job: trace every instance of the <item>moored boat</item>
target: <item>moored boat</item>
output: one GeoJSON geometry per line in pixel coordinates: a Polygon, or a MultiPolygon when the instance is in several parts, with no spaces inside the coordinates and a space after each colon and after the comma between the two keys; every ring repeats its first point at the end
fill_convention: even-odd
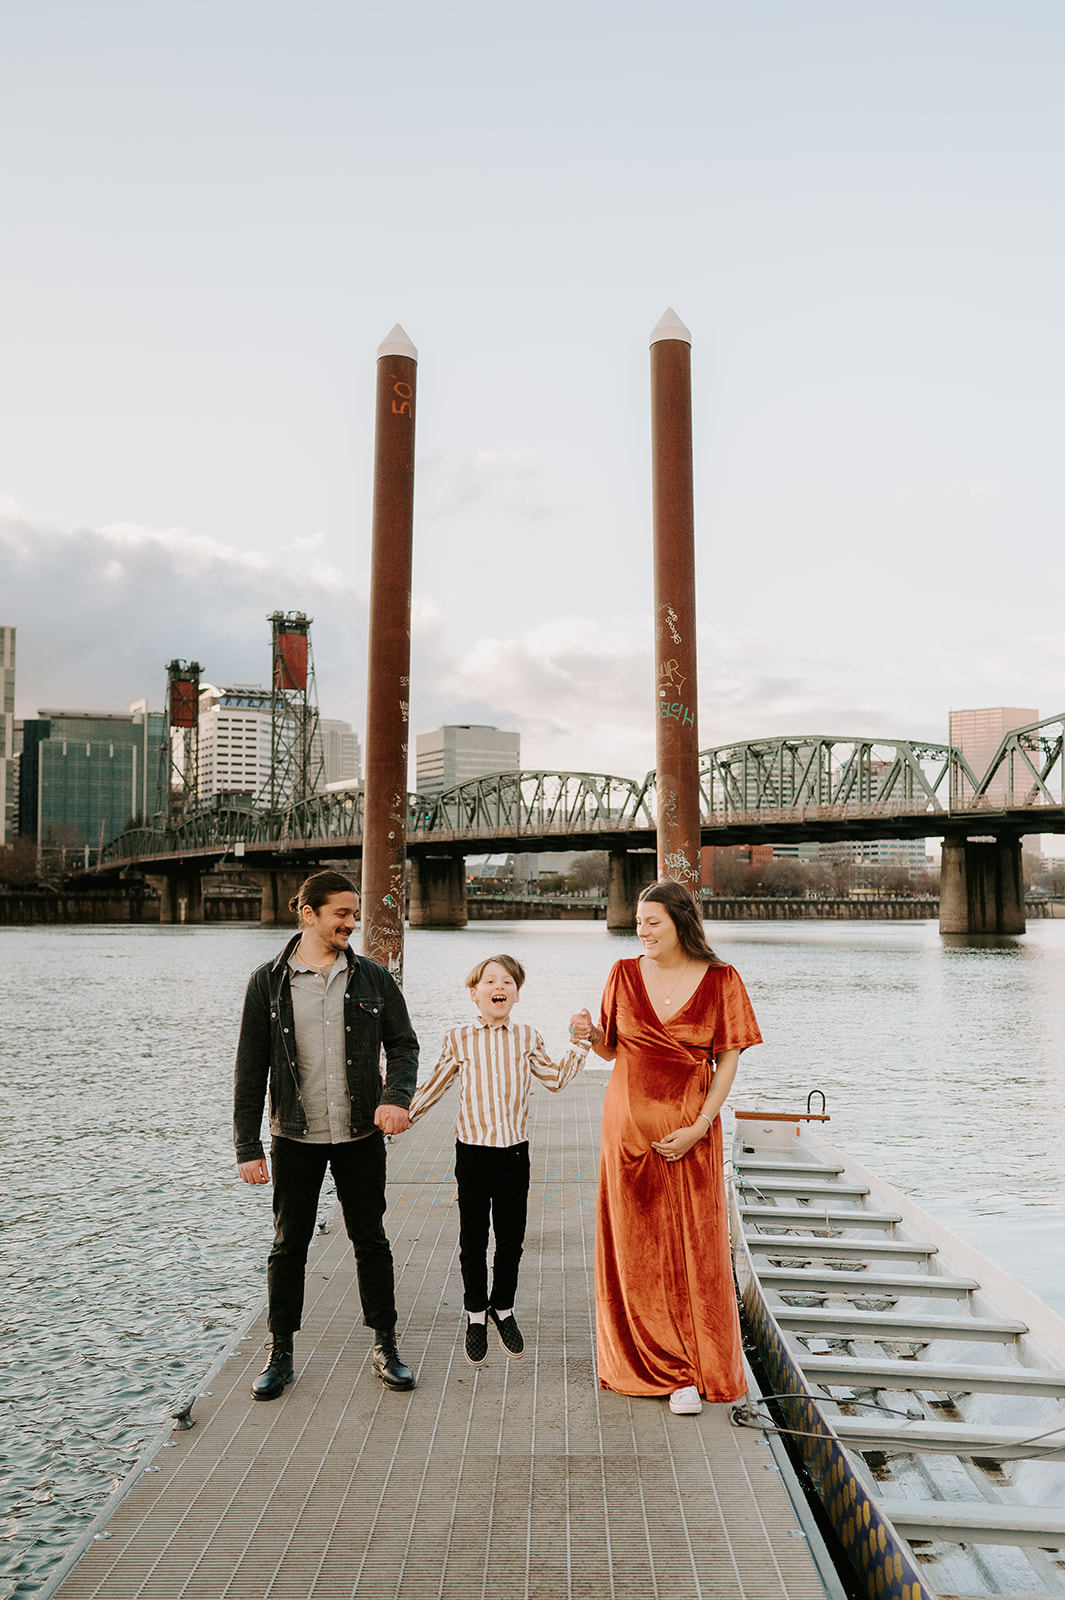
{"type": "Polygon", "coordinates": [[[808,1106],[805,1113],[737,1111],[731,1163],[730,1214],[737,1285],[746,1327],[773,1413],[741,1407],[737,1421],[783,1429],[857,1578],[857,1592],[906,1600],[998,1596],[1019,1600],[1065,1595],[1065,1319],[883,1180],[829,1144],[813,1125],[829,1119],[808,1106]]]}

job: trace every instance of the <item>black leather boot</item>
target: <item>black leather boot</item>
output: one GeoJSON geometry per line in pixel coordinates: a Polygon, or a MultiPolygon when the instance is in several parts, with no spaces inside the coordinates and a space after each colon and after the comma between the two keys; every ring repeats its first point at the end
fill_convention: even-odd
{"type": "Polygon", "coordinates": [[[261,1373],[254,1379],[251,1390],[253,1398],[257,1400],[272,1400],[280,1396],[294,1377],[293,1352],[293,1336],[273,1336],[268,1363],[261,1373]]]}
{"type": "Polygon", "coordinates": [[[372,1363],[373,1370],[385,1386],[394,1390],[412,1390],[416,1382],[413,1372],[402,1361],[398,1353],[394,1327],[384,1330],[375,1330],[372,1363]]]}

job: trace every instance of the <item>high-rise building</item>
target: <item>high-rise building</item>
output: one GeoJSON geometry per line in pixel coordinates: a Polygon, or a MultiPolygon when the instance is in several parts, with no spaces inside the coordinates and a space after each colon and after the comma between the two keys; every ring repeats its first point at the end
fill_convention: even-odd
{"type": "Polygon", "coordinates": [[[319,719],[319,729],[322,742],[324,765],[324,782],[326,786],[343,783],[356,783],[361,776],[361,754],[359,740],[350,723],[333,719],[319,719]]]}
{"type": "MultiPolygon", "coordinates": [[[[198,798],[204,802],[220,796],[248,797],[265,806],[270,803],[272,744],[272,692],[260,685],[238,684],[223,689],[204,682],[200,690],[198,729],[198,798]]],[[[344,778],[359,779],[360,745],[349,723],[338,721],[318,721],[313,733],[311,767],[325,771],[320,787],[344,778]],[[331,777],[331,761],[337,770],[336,778],[331,777]]]]}
{"type": "MultiPolygon", "coordinates": [[[[961,751],[978,782],[982,779],[1006,734],[1039,721],[1039,711],[1033,708],[995,707],[950,712],[950,745],[961,751]]],[[[986,793],[986,803],[993,807],[1006,804],[1009,780],[1004,767],[993,778],[986,793]]],[[[1022,836],[1022,849],[1034,855],[1042,854],[1042,837],[1038,834],[1022,836]]],[[[955,803],[963,805],[972,799],[972,785],[963,777],[954,796],[955,803]]]]}
{"type": "MultiPolygon", "coordinates": [[[[997,707],[950,711],[949,728],[950,745],[961,752],[978,781],[983,777],[1006,734],[1039,720],[1039,711],[1033,708],[997,707]]],[[[1006,798],[1007,776],[1004,771],[996,774],[988,791],[988,800],[993,804],[1003,804],[1006,798]]],[[[962,803],[972,797],[972,785],[963,778],[960,793],[954,798],[962,803]]]]}
{"type": "Polygon", "coordinates": [[[10,782],[9,802],[10,806],[10,826],[9,839],[19,835],[20,758],[23,746],[23,720],[16,717],[13,722],[13,748],[9,772],[10,782]]]}
{"type": "MultiPolygon", "coordinates": [[[[221,796],[249,797],[264,805],[269,803],[272,738],[272,692],[260,685],[238,684],[223,689],[204,682],[200,690],[198,729],[198,795],[202,802],[221,796]]],[[[313,736],[313,750],[324,758],[323,784],[359,777],[360,753],[358,738],[346,721],[319,721],[313,736]]]]}
{"type": "Polygon", "coordinates": [[[202,802],[221,796],[259,797],[268,786],[271,760],[271,691],[259,685],[237,685],[222,689],[205,682],[200,689],[198,728],[198,795],[202,802]]]}
{"type": "Polygon", "coordinates": [[[86,860],[95,860],[99,849],[132,821],[145,820],[162,810],[164,775],[160,758],[165,722],[163,714],[140,709],[127,714],[46,708],[23,722],[23,745],[19,760],[19,832],[42,846],[84,852],[86,860]]]}
{"type": "Polygon", "coordinates": [[[520,734],[485,725],[445,725],[433,732],[416,735],[416,790],[421,795],[432,797],[474,778],[520,769],[520,734]]]}
{"type": "Polygon", "coordinates": [[[8,843],[16,830],[16,779],[17,775],[15,733],[15,646],[16,630],[14,626],[0,626],[0,845],[8,843]]]}

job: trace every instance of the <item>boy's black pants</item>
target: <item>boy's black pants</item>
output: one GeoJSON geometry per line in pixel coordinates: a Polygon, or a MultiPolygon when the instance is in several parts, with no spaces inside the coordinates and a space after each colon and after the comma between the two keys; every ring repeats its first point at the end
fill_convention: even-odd
{"type": "Polygon", "coordinates": [[[460,1223],[460,1262],[464,1291],[464,1306],[467,1311],[485,1311],[489,1305],[506,1310],[515,1304],[518,1274],[526,1225],[530,1170],[528,1141],[504,1149],[456,1142],[456,1174],[460,1223]],[[489,1295],[487,1260],[489,1225],[490,1218],[495,1240],[492,1287],[489,1295]]]}

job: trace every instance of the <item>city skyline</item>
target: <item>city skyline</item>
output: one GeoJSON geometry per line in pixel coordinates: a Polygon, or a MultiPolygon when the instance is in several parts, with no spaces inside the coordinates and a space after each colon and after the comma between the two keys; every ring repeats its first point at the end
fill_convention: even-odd
{"type": "Polygon", "coordinates": [[[172,16],[107,5],[92,16],[61,0],[12,19],[0,128],[21,157],[0,172],[7,250],[0,255],[0,611],[19,631],[18,715],[47,706],[157,699],[168,657],[200,658],[218,683],[262,678],[264,616],[277,607],[313,615],[320,704],[363,729],[375,347],[398,319],[420,350],[411,695],[412,729],[466,721],[515,728],[528,766],[640,774],[655,763],[650,578],[648,332],[669,303],[693,331],[701,746],[784,733],[848,733],[945,740],[951,708],[1065,703],[1065,645],[1042,598],[1061,578],[1061,278],[1065,255],[1059,172],[1065,117],[1056,81],[1065,17],[1046,2],[1009,15],[986,3],[857,11],[819,0],[799,12],[777,0],[742,16],[723,6],[546,6],[521,21],[463,0],[444,17],[424,3],[370,17],[322,0],[296,13],[267,7],[251,31],[238,9],[193,1],[172,16]]]}
{"type": "MultiPolygon", "coordinates": [[[[153,768],[161,784],[166,770],[149,752],[169,752],[168,808],[177,782],[182,815],[191,803],[211,811],[218,796],[244,796],[256,807],[276,808],[286,794],[309,797],[359,785],[360,740],[348,722],[319,718],[313,701],[285,700],[280,734],[275,697],[261,686],[235,685],[225,689],[200,681],[200,664],[172,661],[168,667],[170,723],[144,699],[131,705],[129,714],[42,707],[39,719],[13,720],[22,783],[17,782],[20,835],[52,843],[55,829],[74,833],[73,848],[100,849],[116,835],[115,811],[136,823],[157,817],[162,796],[149,797],[153,768]],[[199,682],[198,732],[188,745],[186,710],[199,682]],[[292,742],[292,731],[314,729],[307,744],[292,742]]],[[[923,866],[926,845],[939,854],[939,834],[906,843],[890,822],[904,796],[915,803],[922,828],[933,820],[924,807],[934,785],[939,821],[962,821],[966,807],[991,822],[979,798],[966,800],[966,780],[951,778],[948,805],[942,750],[919,741],[818,740],[816,753],[800,740],[784,738],[704,752],[700,782],[707,807],[719,818],[724,797],[735,822],[736,805],[760,814],[749,823],[756,834],[767,819],[777,829],[781,806],[794,808],[804,827],[809,805],[835,825],[842,805],[852,823],[851,807],[886,799],[885,831],[854,847],[856,859],[915,854],[923,866]]],[[[409,793],[431,797],[477,778],[516,775],[550,783],[553,776],[520,765],[520,735],[484,725],[447,725],[415,738],[416,772],[408,777],[409,793]]],[[[989,770],[1001,738],[1038,722],[1037,708],[997,707],[951,712],[951,741],[976,779],[989,770]]],[[[1025,735],[987,791],[994,806],[1039,806],[1032,798],[1031,736],[1025,735]]],[[[564,785],[586,784],[597,809],[605,803],[602,778],[556,773],[564,785]]],[[[1060,765],[1060,746],[1048,743],[1063,720],[1058,715],[1039,725],[1044,757],[1056,747],[1051,766],[1060,765]]],[[[298,690],[300,652],[293,648],[274,659],[287,661],[294,680],[282,688],[298,690]]],[[[1018,848],[1040,855],[1044,840],[1034,833],[1016,842],[1018,848]]],[[[0,766],[0,793],[11,788],[10,759],[0,766]]],[[[623,776],[606,779],[631,799],[636,791],[623,776]]],[[[1054,828],[1054,816],[1033,808],[1031,822],[1054,828]]],[[[306,617],[292,618],[293,633],[306,643],[306,617]]],[[[14,628],[5,628],[5,654],[14,662],[14,628]]],[[[1061,855],[1061,840],[1053,831],[1045,837],[1051,855],[1061,855]]],[[[12,696],[14,671],[7,668],[5,700],[12,696]]],[[[548,809],[554,818],[560,797],[553,790],[548,809]]],[[[279,613],[271,617],[276,651],[279,613]]],[[[572,796],[561,803],[567,817],[572,796]]]]}

